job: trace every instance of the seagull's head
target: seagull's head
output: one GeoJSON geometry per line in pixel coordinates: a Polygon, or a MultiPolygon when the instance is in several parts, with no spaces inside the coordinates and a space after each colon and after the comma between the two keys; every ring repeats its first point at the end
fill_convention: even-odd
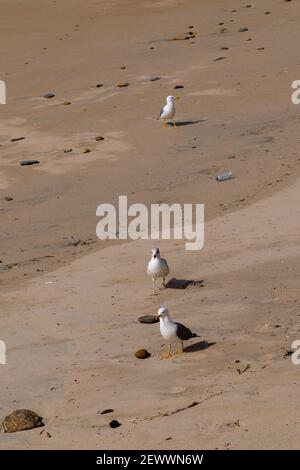
{"type": "Polygon", "coordinates": [[[174,101],[179,99],[179,97],[175,97],[171,95],[169,97],[168,95],[166,99],[167,103],[174,103],[174,101]]]}
{"type": "Polygon", "coordinates": [[[160,255],[160,252],[158,248],[152,248],[152,255],[155,260],[156,258],[156,257],[160,255]]]}
{"type": "Polygon", "coordinates": [[[167,317],[169,317],[169,312],[167,308],[165,307],[161,307],[158,309],[157,318],[158,319],[163,319],[167,317]]]}

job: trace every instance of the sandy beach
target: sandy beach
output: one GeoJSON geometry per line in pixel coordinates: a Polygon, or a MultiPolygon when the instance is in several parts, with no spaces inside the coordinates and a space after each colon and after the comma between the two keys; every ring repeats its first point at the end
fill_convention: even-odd
{"type": "Polygon", "coordinates": [[[298,389],[300,369],[291,362],[291,344],[300,337],[299,284],[300,236],[300,205],[299,107],[291,103],[292,81],[300,79],[298,49],[300,6],[297,1],[273,0],[248,1],[226,0],[50,0],[2,0],[0,22],[1,78],[7,85],[7,103],[0,106],[0,337],[7,345],[7,364],[0,366],[2,390],[0,421],[14,409],[28,408],[43,416],[45,427],[14,433],[0,433],[0,449],[299,449],[298,389]],[[96,207],[103,202],[117,205],[119,195],[127,195],[129,203],[205,204],[205,245],[201,251],[186,251],[183,240],[100,241],[96,235],[96,207]],[[174,317],[202,335],[186,343],[185,353],[168,360],[160,360],[165,344],[157,324],[143,325],[136,320],[142,315],[155,315],[159,306],[166,305],[174,317]],[[155,297],[146,269],[153,245],[158,245],[170,266],[170,277],[203,281],[203,287],[161,290],[155,297]],[[167,95],[178,95],[176,127],[163,128],[157,117],[167,95]],[[138,360],[133,353],[143,347],[152,354],[147,360],[138,360]],[[219,183],[214,177],[229,170],[235,178],[219,183]],[[37,159],[38,165],[20,166],[20,160],[37,159]],[[122,426],[112,430],[108,423],[115,418],[122,426]]]}

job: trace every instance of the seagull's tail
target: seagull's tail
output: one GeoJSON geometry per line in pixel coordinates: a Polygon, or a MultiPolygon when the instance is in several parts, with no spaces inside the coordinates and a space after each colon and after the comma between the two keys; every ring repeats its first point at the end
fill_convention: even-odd
{"type": "Polygon", "coordinates": [[[202,337],[196,333],[192,333],[192,338],[198,337],[196,338],[202,337]]]}

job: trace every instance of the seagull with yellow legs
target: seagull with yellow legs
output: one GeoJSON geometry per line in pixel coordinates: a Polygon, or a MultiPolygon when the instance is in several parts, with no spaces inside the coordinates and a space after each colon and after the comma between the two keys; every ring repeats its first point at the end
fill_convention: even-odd
{"type": "Polygon", "coordinates": [[[194,333],[188,328],[182,324],[171,320],[168,309],[165,307],[160,307],[158,311],[157,317],[160,322],[160,331],[162,336],[168,343],[168,348],[166,354],[162,357],[166,359],[172,358],[172,343],[180,341],[181,346],[179,350],[174,354],[182,354],[184,351],[183,342],[196,337],[200,337],[195,333],[194,333]]]}
{"type": "Polygon", "coordinates": [[[175,104],[175,100],[179,100],[179,97],[175,97],[170,95],[166,99],[166,103],[163,107],[160,112],[160,118],[163,122],[163,128],[167,127],[166,124],[166,120],[170,120],[175,128],[177,127],[175,122],[174,119],[176,112],[175,104]]]}

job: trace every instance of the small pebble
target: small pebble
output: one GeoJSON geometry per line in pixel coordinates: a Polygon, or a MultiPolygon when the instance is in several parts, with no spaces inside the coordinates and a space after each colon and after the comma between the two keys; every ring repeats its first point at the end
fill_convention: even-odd
{"type": "Polygon", "coordinates": [[[97,141],[101,141],[104,140],[104,137],[102,136],[98,136],[94,139],[97,141]]]}
{"type": "Polygon", "coordinates": [[[55,94],[53,93],[46,93],[42,96],[47,99],[51,99],[51,98],[55,97],[55,94]]]}
{"type": "Polygon", "coordinates": [[[109,424],[110,427],[114,429],[120,427],[121,425],[121,423],[120,422],[116,420],[112,420],[109,424]]]}
{"type": "Polygon", "coordinates": [[[248,28],[246,27],[242,27],[240,28],[239,28],[238,32],[244,32],[248,31],[248,28]]]}
{"type": "Polygon", "coordinates": [[[102,415],[114,412],[114,410],[112,409],[106,409],[102,411],[101,414],[102,415]]]}
{"type": "Polygon", "coordinates": [[[151,356],[151,355],[148,351],[144,349],[141,349],[135,352],[135,357],[139,359],[145,359],[151,356]]]}
{"type": "Polygon", "coordinates": [[[27,166],[41,163],[37,160],[22,160],[24,161],[20,161],[20,165],[23,166],[27,166]]]}
{"type": "Polygon", "coordinates": [[[80,148],[80,153],[83,154],[89,153],[92,151],[88,148],[82,148],[81,150],[80,148]]]}
{"type": "Polygon", "coordinates": [[[152,82],[160,80],[160,77],[157,76],[155,77],[150,78],[151,83],[152,82]]]}
{"type": "Polygon", "coordinates": [[[17,138],[13,138],[12,137],[11,142],[17,142],[25,139],[25,137],[15,137],[17,138]]]}
{"type": "Polygon", "coordinates": [[[9,196],[5,196],[4,199],[6,201],[13,201],[13,198],[9,196]]]}
{"type": "Polygon", "coordinates": [[[185,87],[182,85],[175,85],[173,89],[182,89],[185,87]]]}
{"type": "Polygon", "coordinates": [[[71,105],[71,102],[70,101],[66,101],[62,104],[67,105],[71,105]]]}

